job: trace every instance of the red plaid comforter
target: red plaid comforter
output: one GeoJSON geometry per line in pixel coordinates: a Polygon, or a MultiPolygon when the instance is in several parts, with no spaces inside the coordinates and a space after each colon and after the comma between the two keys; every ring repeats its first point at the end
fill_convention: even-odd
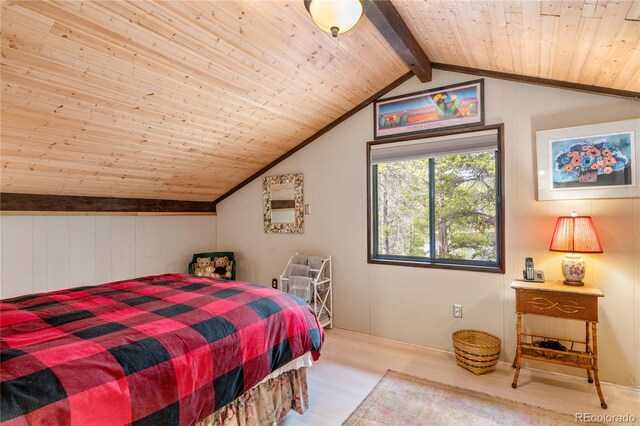
{"type": "Polygon", "coordinates": [[[324,334],[311,308],[302,299],[261,286],[188,275],[163,275],[2,300],[0,306],[0,419],[5,425],[32,424],[118,425],[123,424],[193,424],[234,399],[258,383],[272,371],[310,350],[317,360],[324,334]]]}

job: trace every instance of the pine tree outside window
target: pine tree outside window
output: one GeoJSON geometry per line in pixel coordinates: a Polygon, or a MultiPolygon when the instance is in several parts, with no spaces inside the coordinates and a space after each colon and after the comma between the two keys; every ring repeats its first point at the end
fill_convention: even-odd
{"type": "Polygon", "coordinates": [[[473,129],[435,134],[417,139],[368,142],[369,199],[369,262],[399,264],[415,266],[471,269],[492,272],[504,272],[504,208],[502,196],[502,124],[473,129]]]}

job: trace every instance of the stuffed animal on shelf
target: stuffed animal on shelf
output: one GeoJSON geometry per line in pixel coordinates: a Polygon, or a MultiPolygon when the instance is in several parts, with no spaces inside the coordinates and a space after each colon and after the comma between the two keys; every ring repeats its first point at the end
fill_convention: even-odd
{"type": "Polygon", "coordinates": [[[215,265],[213,276],[216,278],[231,279],[232,273],[232,267],[230,262],[227,256],[222,257],[214,257],[214,267],[215,265]]]}
{"type": "Polygon", "coordinates": [[[207,257],[208,258],[197,258],[196,260],[197,264],[195,269],[194,274],[198,276],[214,276],[214,268],[211,264],[211,259],[207,257]]]}

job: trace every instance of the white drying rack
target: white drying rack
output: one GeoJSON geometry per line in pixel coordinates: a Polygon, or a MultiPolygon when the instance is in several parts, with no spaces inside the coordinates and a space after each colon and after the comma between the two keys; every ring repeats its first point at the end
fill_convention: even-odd
{"type": "MultiPolygon", "coordinates": [[[[307,301],[314,311],[322,327],[332,328],[333,318],[332,275],[332,258],[330,254],[328,257],[322,256],[322,263],[319,269],[309,269],[311,281],[310,286],[310,300],[307,301]]],[[[285,275],[294,258],[300,254],[296,253],[296,255],[290,258],[279,278],[279,289],[285,292],[289,292],[289,278],[285,275]]]]}

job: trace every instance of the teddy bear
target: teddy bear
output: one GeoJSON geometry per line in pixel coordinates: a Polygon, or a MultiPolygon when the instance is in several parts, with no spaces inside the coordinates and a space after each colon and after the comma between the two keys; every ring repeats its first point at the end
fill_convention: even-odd
{"type": "Polygon", "coordinates": [[[213,276],[216,278],[231,279],[232,273],[232,267],[230,262],[227,256],[222,257],[214,257],[214,267],[215,265],[213,276]]]}
{"type": "Polygon", "coordinates": [[[207,257],[207,258],[196,258],[197,265],[194,271],[195,275],[200,276],[214,276],[214,268],[211,264],[211,259],[207,257]]]}

